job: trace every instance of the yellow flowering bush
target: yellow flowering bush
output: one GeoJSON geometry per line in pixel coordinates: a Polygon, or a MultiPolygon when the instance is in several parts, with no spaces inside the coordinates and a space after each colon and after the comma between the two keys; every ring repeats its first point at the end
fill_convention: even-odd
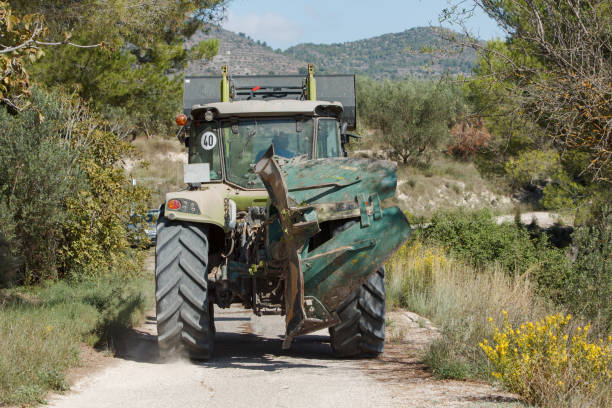
{"type": "Polygon", "coordinates": [[[455,261],[447,257],[442,248],[424,246],[422,242],[418,241],[411,241],[400,248],[394,255],[386,265],[387,271],[387,300],[390,307],[396,306],[409,307],[414,306],[406,303],[407,299],[411,294],[418,293],[429,293],[434,283],[442,272],[451,268],[455,261]]]}
{"type": "Polygon", "coordinates": [[[565,316],[561,314],[551,315],[540,321],[526,323],[514,328],[509,322],[505,310],[503,328],[498,328],[491,317],[489,320],[494,332],[494,340],[492,345],[485,339],[479,345],[494,366],[493,376],[499,379],[510,391],[515,392],[526,398],[529,402],[547,405],[552,405],[570,401],[576,395],[586,396],[601,393],[601,390],[609,389],[612,383],[612,336],[592,343],[587,339],[590,326],[578,327],[572,332],[568,326],[572,315],[565,316]]]}
{"type": "Polygon", "coordinates": [[[422,242],[418,241],[412,245],[402,247],[405,248],[407,253],[406,255],[413,260],[413,269],[421,270],[426,273],[431,274],[434,269],[444,267],[451,262],[445,255],[442,249],[429,247],[424,248],[422,242]]]}

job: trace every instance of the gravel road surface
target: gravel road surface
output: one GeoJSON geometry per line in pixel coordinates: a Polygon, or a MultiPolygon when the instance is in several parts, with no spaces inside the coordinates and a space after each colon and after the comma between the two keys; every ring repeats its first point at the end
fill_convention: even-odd
{"type": "MultiPolygon", "coordinates": [[[[488,407],[492,408],[521,407],[514,396],[497,390],[486,384],[474,382],[436,380],[421,362],[423,351],[441,333],[428,320],[407,311],[394,311],[387,313],[388,326],[385,353],[380,358],[371,360],[337,359],[332,355],[327,330],[296,338],[290,351],[283,351],[281,345],[284,332],[284,316],[254,316],[252,312],[238,307],[215,310],[216,336],[214,359],[207,362],[192,362],[184,358],[162,363],[158,358],[156,324],[153,310],[142,325],[125,334],[115,345],[115,357],[83,347],[81,351],[83,366],[73,372],[71,390],[63,395],[48,396],[49,406],[60,408],[176,408],[277,408],[306,408],[463,407],[488,407]]],[[[150,257],[147,268],[152,273],[154,259],[150,257]]]]}
{"type": "Polygon", "coordinates": [[[108,408],[127,407],[134,408],[179,407],[183,408],[222,407],[307,407],[350,408],[369,407],[495,407],[518,406],[513,397],[495,390],[485,384],[435,380],[420,362],[417,351],[427,340],[430,330],[409,313],[393,313],[392,318],[398,322],[393,327],[406,323],[407,342],[395,342],[387,345],[385,355],[377,360],[342,360],[332,357],[327,330],[297,338],[291,350],[282,352],[283,317],[277,316],[256,317],[250,312],[237,307],[215,311],[217,330],[215,355],[213,361],[196,363],[181,359],[171,362],[162,363],[157,359],[155,320],[151,315],[144,324],[127,335],[117,347],[117,354],[106,366],[80,378],[67,394],[49,397],[49,406],[61,408],[103,407],[108,408]]]}
{"type": "Polygon", "coordinates": [[[361,362],[357,360],[342,361],[332,357],[326,332],[297,338],[291,351],[282,352],[283,317],[277,316],[266,316],[259,318],[240,308],[215,311],[217,330],[215,357],[211,362],[193,363],[185,359],[163,364],[156,361],[155,322],[152,317],[120,348],[125,348],[110,366],[77,382],[69,394],[55,397],[49,402],[52,407],[102,407],[179,407],[183,408],[222,407],[380,407],[393,406],[393,398],[383,385],[360,371],[361,362]]]}

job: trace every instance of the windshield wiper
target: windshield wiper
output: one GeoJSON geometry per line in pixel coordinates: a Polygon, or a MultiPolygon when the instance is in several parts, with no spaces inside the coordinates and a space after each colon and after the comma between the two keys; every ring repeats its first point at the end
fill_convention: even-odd
{"type": "Polygon", "coordinates": [[[239,156],[241,158],[242,158],[252,138],[256,135],[257,131],[257,123],[256,120],[253,127],[248,127],[247,125],[247,140],[239,156]]]}

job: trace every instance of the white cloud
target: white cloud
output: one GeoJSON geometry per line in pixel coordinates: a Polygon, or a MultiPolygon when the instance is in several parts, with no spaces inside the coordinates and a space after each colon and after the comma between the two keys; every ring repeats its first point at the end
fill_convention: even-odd
{"type": "Polygon", "coordinates": [[[301,28],[297,22],[293,21],[282,15],[270,12],[262,14],[254,14],[238,15],[229,11],[222,25],[226,29],[237,33],[242,32],[257,40],[264,41],[274,48],[285,48],[295,44],[301,39],[302,33],[301,28]]]}

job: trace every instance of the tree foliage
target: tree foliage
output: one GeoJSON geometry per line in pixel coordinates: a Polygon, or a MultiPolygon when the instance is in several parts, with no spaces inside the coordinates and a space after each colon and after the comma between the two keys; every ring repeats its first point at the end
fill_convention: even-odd
{"type": "Polygon", "coordinates": [[[168,130],[171,120],[180,107],[182,78],[178,73],[190,58],[209,59],[217,53],[218,43],[214,40],[208,40],[196,45],[191,51],[184,48],[184,40],[204,25],[220,18],[226,0],[146,0],[135,2],[124,0],[10,0],[14,9],[24,13],[36,13],[43,16],[48,27],[45,39],[48,43],[69,41],[80,44],[104,44],[95,50],[78,47],[55,47],[46,49],[46,56],[35,63],[31,69],[31,77],[49,87],[60,87],[70,92],[75,91],[108,119],[115,122],[121,133],[128,134],[163,132],[168,130]]]}
{"type": "Polygon", "coordinates": [[[609,195],[606,202],[599,202],[592,206],[592,214],[587,222],[579,228],[574,234],[573,240],[576,247],[576,259],[573,266],[573,275],[568,287],[567,294],[568,302],[574,310],[578,310],[597,325],[602,333],[612,333],[612,206],[609,201],[611,197],[609,195]]]}
{"type": "Polygon", "coordinates": [[[121,166],[121,161],[133,154],[131,146],[108,131],[108,126],[75,97],[71,98],[56,92],[50,94],[34,87],[29,106],[16,115],[0,106],[0,125],[5,133],[0,139],[0,205],[0,263],[7,282],[10,275],[19,282],[34,283],[44,279],[55,279],[68,275],[80,275],[86,270],[90,273],[102,273],[124,258],[129,245],[126,240],[125,227],[132,212],[142,212],[146,191],[132,187],[121,166]]]}
{"type": "Polygon", "coordinates": [[[4,133],[0,140],[0,175],[0,220],[0,235],[4,235],[9,247],[8,254],[18,258],[20,276],[23,280],[28,281],[57,276],[58,250],[62,244],[63,226],[68,220],[68,215],[62,210],[62,205],[68,197],[76,195],[82,181],[79,170],[72,166],[71,149],[69,142],[60,137],[65,116],[51,97],[35,90],[33,97],[35,103],[15,117],[5,108],[0,107],[0,123],[4,133]]]}
{"type": "Polygon", "coordinates": [[[27,14],[21,17],[16,15],[6,2],[0,0],[0,101],[17,109],[18,101],[29,95],[29,76],[25,66],[42,56],[42,50],[38,49],[33,41],[37,38],[45,34],[46,30],[42,17],[34,14],[27,14]]]}
{"type": "Polygon", "coordinates": [[[430,154],[446,142],[451,140],[450,128],[454,125],[459,114],[465,110],[464,102],[458,89],[443,82],[432,82],[408,80],[378,82],[362,78],[358,81],[359,114],[367,124],[367,126],[381,131],[383,140],[392,150],[392,156],[404,163],[415,163],[428,160],[430,154]]]}
{"type": "Polygon", "coordinates": [[[34,283],[47,279],[102,273],[120,264],[124,266],[130,263],[129,243],[126,237],[126,226],[133,214],[143,213],[147,189],[132,187],[123,169],[123,161],[135,155],[135,150],[124,140],[128,133],[160,131],[166,119],[172,117],[179,105],[182,77],[176,73],[189,58],[210,58],[217,53],[218,43],[213,40],[197,44],[192,51],[184,48],[183,41],[204,25],[219,18],[224,9],[225,0],[144,0],[137,2],[125,0],[0,0],[0,101],[0,126],[3,130],[0,146],[0,286],[13,282],[34,283]],[[38,82],[41,86],[32,87],[31,82],[38,82]]]}
{"type": "Polygon", "coordinates": [[[588,154],[581,170],[588,170],[596,181],[612,182],[612,5],[606,0],[474,0],[474,4],[482,9],[497,22],[507,35],[506,41],[493,41],[484,46],[476,40],[469,44],[480,51],[479,80],[495,93],[502,93],[515,116],[523,116],[545,130],[554,146],[563,153],[576,151],[588,154]]]}

